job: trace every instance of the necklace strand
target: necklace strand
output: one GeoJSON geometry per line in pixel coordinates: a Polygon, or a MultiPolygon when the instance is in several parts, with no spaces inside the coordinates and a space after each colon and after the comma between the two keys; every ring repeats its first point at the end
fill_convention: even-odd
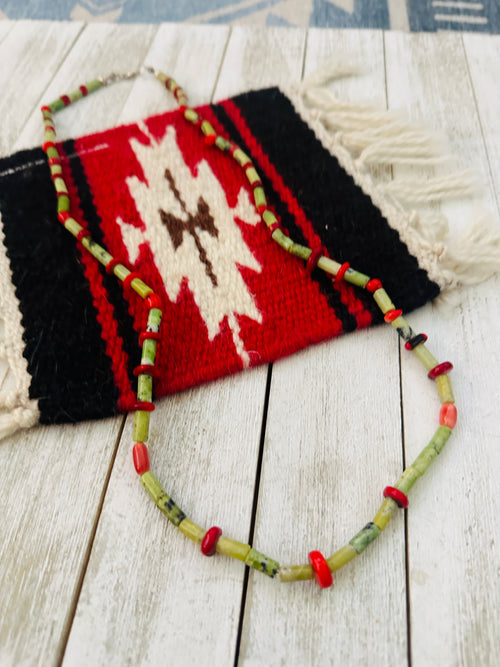
{"type": "Polygon", "coordinates": [[[268,204],[262,182],[251,158],[235,143],[217,134],[213,126],[189,105],[185,92],[172,78],[148,66],[146,71],[154,75],[173,95],[178,103],[180,112],[186,120],[199,128],[207,145],[216,147],[230,156],[244,173],[252,190],[255,206],[272,239],[287,252],[305,261],[308,272],[317,267],[329,274],[339,283],[344,281],[371,293],[386,322],[392,325],[404,342],[405,348],[413,353],[422,364],[430,378],[435,380],[441,404],[438,427],[428,444],[394,484],[383,489],[384,500],[375,516],[344,546],[327,559],[317,550],[309,552],[309,564],[285,566],[259,552],[250,545],[226,537],[217,525],[207,530],[194,523],[165,491],[150,469],[147,443],[149,432],[150,412],[154,411],[153,396],[153,380],[156,371],[155,360],[162,319],[162,300],[142,279],[140,274],[129,269],[124,261],[111,255],[105,248],[94,241],[86,227],[72,216],[69,192],[63,175],[62,162],[56,143],[56,134],[52,114],[106,85],[137,76],[140,72],[116,74],[94,80],[42,107],[45,137],[44,147],[57,197],[57,211],[59,222],[76,238],[77,242],[121,282],[125,294],[133,289],[145,302],[148,312],[146,329],[139,334],[139,343],[142,349],[141,363],[133,370],[137,378],[137,400],[134,407],[133,450],[134,465],[143,485],[158,507],[183,534],[200,545],[201,552],[207,556],[220,553],[233,557],[271,577],[278,575],[281,581],[288,582],[314,578],[322,588],[332,586],[334,573],[365,550],[381,533],[397,510],[408,506],[408,492],[429,467],[445,445],[456,423],[457,413],[451,383],[447,374],[453,367],[450,362],[439,363],[425,345],[427,337],[424,333],[416,334],[392,301],[379,280],[356,271],[347,262],[340,264],[326,256],[323,248],[314,249],[295,243],[281,227],[278,219],[268,204]]]}

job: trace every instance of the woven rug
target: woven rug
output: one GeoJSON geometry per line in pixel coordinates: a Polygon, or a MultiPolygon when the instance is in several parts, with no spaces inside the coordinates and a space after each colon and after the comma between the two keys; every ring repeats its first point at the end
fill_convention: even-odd
{"type": "MultiPolygon", "coordinates": [[[[229,156],[204,143],[198,129],[187,122],[179,111],[172,111],[132,124],[60,143],[64,176],[70,190],[71,212],[110,252],[143,277],[162,298],[164,318],[158,352],[156,398],[288,355],[309,345],[380,322],[382,318],[370,295],[316,270],[309,272],[303,261],[287,254],[272,241],[253,204],[247,179],[229,156]]],[[[365,106],[335,117],[335,97],[315,86],[285,93],[276,88],[252,92],[199,109],[219,133],[237,142],[252,158],[260,174],[270,205],[292,238],[382,281],[397,306],[409,312],[437,296],[442,288],[460,281],[453,253],[443,253],[442,240],[418,210],[405,205],[405,183],[387,182],[387,173],[377,176],[381,165],[408,159],[407,155],[431,164],[436,141],[387,113],[376,114],[365,106]],[[372,120],[365,133],[354,125],[366,125],[370,113],[372,120]],[[331,108],[324,117],[318,108],[331,108]]],[[[140,298],[132,291],[123,292],[120,283],[84,251],[57,221],[56,198],[44,152],[38,147],[0,160],[0,201],[3,247],[0,257],[0,302],[4,324],[1,353],[7,358],[16,386],[0,397],[4,413],[0,418],[0,436],[24,426],[98,418],[134,409],[136,381],[132,370],[141,362],[137,335],[145,326],[146,310],[140,298]]],[[[422,186],[431,202],[469,186],[462,173],[445,187],[428,178],[422,186]]]]}
{"type": "Polygon", "coordinates": [[[162,0],[63,0],[52,2],[20,2],[16,0],[0,0],[0,17],[11,19],[34,19],[121,22],[126,23],[153,23],[174,22],[291,27],[360,28],[424,31],[453,30],[492,33],[500,33],[500,8],[496,0],[484,0],[480,3],[469,0],[424,1],[420,0],[303,0],[250,0],[241,3],[230,0],[162,0]]]}

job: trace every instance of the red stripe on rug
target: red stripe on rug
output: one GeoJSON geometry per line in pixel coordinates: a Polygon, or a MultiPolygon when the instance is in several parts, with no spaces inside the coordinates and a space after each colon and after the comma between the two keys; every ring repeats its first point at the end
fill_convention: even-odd
{"type": "MultiPolygon", "coordinates": [[[[324,255],[330,257],[327,249],[322,246],[320,238],[315,231],[313,226],[290,189],[286,185],[280,175],[263,150],[259,142],[253,135],[236,105],[230,99],[220,103],[234,124],[258,165],[260,170],[267,176],[276,192],[287,206],[289,211],[295,218],[297,224],[301,229],[310,247],[314,248],[321,247],[324,255]]],[[[349,313],[355,317],[358,327],[362,328],[370,325],[372,320],[371,314],[365,307],[363,303],[358,297],[353,286],[333,280],[333,286],[340,294],[341,302],[346,306],[349,313]]]]}
{"type": "MultiPolygon", "coordinates": [[[[82,246],[78,244],[81,259],[84,269],[84,274],[88,281],[93,302],[97,315],[97,320],[101,327],[101,336],[105,344],[106,353],[111,361],[111,367],[114,378],[115,384],[119,392],[117,407],[119,411],[129,411],[133,409],[136,399],[128,374],[128,355],[124,352],[122,339],[119,335],[113,309],[104,286],[99,266],[99,262],[90,255],[82,246]]],[[[78,204],[79,200],[78,195],[67,160],[63,160],[64,177],[68,188],[71,205],[70,214],[86,229],[88,224],[83,218],[83,214],[78,204]]],[[[64,156],[62,144],[58,144],[58,151],[64,156]]]]}

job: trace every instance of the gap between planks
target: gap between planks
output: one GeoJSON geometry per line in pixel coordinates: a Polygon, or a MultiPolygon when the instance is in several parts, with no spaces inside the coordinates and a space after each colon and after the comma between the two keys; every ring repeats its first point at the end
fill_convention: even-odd
{"type": "MultiPolygon", "coordinates": [[[[408,512],[406,508],[404,511],[404,529],[405,581],[406,615],[407,655],[407,663],[408,667],[412,666],[411,623],[410,575],[409,531],[408,512]]],[[[399,370],[398,377],[400,397],[401,446],[402,450],[402,470],[406,470],[406,447],[404,421],[403,386],[403,376],[401,346],[401,342],[398,336],[397,342],[398,346],[398,364],[399,370]]],[[[387,31],[383,30],[382,44],[384,68],[384,75],[386,106],[389,109],[388,75],[387,66],[386,37],[387,31]]],[[[392,180],[394,177],[394,171],[391,165],[390,170],[392,180]]]]}
{"type": "Polygon", "coordinates": [[[471,89],[478,122],[480,128],[482,141],[484,145],[489,174],[491,180],[492,188],[497,208],[497,211],[500,211],[500,205],[499,194],[495,186],[495,182],[491,160],[488,148],[484,126],[478,102],[476,90],[473,79],[469,59],[469,54],[464,41],[464,36],[461,32],[460,39],[467,69],[467,76],[471,89]]]}
{"type": "Polygon", "coordinates": [[[67,620],[63,627],[61,635],[61,646],[60,653],[56,660],[57,667],[61,667],[64,657],[69,637],[78,605],[79,600],[91,555],[97,530],[101,515],[111,476],[115,462],[119,446],[123,433],[127,417],[125,413],[121,418],[121,423],[112,452],[102,490],[88,542],[83,558],[73,597],[70,606],[67,620]]]}
{"type": "MultiPolygon", "coordinates": [[[[250,522],[248,544],[253,545],[253,540],[255,528],[258,504],[263,458],[265,444],[265,440],[269,402],[272,378],[273,363],[268,364],[261,428],[259,447],[256,469],[253,501],[250,522]]],[[[240,613],[235,648],[234,667],[238,665],[244,622],[245,608],[248,586],[250,568],[246,566],[243,580],[240,613]]]]}

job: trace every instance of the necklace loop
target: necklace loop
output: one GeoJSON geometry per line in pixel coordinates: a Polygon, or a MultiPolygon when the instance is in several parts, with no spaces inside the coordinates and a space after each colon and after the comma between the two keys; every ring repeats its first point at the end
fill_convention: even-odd
{"type": "Polygon", "coordinates": [[[197,110],[190,107],[183,89],[170,77],[148,65],[139,70],[112,74],[94,80],[42,107],[45,130],[44,148],[58,197],[57,216],[61,224],[76,238],[77,242],[121,282],[124,290],[133,290],[143,299],[148,310],[147,327],[138,337],[142,351],[141,362],[135,369],[138,378],[137,399],[135,404],[133,461],[143,485],[158,507],[179,530],[201,546],[202,553],[209,556],[216,551],[238,559],[271,577],[279,574],[280,581],[295,581],[316,578],[321,587],[332,586],[332,574],[365,550],[383,531],[394,513],[408,504],[407,494],[442,450],[456,423],[456,407],[450,380],[447,374],[452,368],[451,362],[439,362],[426,347],[427,335],[415,333],[398,308],[392,302],[380,281],[351,268],[348,262],[339,263],[328,257],[325,248],[310,248],[294,242],[280,225],[279,219],[269,207],[263,185],[253,161],[237,144],[219,135],[209,122],[203,118],[197,110]],[[74,218],[58,149],[52,114],[85,95],[115,82],[131,79],[144,71],[151,73],[173,94],[179,105],[179,111],[187,122],[199,128],[204,142],[227,154],[227,160],[233,160],[246,176],[256,209],[274,241],[286,251],[305,262],[308,272],[317,267],[333,277],[369,292],[388,323],[397,331],[405,346],[422,364],[436,385],[442,405],[438,427],[429,443],[392,486],[386,486],[383,492],[384,500],[375,516],[344,546],[326,560],[319,551],[310,551],[309,564],[283,567],[251,546],[223,536],[221,529],[216,526],[206,530],[191,521],[164,489],[149,468],[149,456],[145,443],[148,439],[150,413],[153,409],[153,380],[157,347],[162,319],[162,299],[142,279],[140,274],[129,269],[124,261],[111,255],[107,249],[94,241],[87,230],[85,221],[74,218]]]}

